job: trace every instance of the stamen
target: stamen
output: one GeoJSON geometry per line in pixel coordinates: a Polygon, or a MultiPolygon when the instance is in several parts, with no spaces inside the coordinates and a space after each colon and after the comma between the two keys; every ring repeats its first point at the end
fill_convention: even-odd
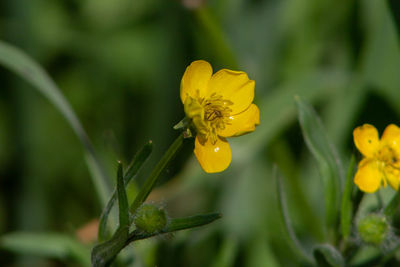
{"type": "Polygon", "coordinates": [[[210,139],[211,143],[214,144],[217,142],[218,138],[218,133],[217,135],[218,130],[223,130],[226,126],[230,124],[229,119],[230,114],[233,110],[228,107],[233,104],[231,101],[223,99],[221,95],[216,95],[218,94],[214,93],[207,99],[201,99],[200,103],[204,106],[204,120],[208,125],[210,129],[209,130],[208,139],[210,139]]]}

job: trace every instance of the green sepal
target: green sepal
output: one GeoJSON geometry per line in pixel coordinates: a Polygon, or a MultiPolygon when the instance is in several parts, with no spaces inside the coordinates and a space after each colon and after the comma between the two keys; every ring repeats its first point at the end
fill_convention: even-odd
{"type": "MultiPolygon", "coordinates": [[[[124,175],[124,182],[125,188],[132,179],[134,177],[151,154],[153,147],[152,141],[147,142],[135,155],[124,175]]],[[[117,195],[115,189],[103,211],[100,218],[98,234],[98,239],[100,242],[106,240],[107,236],[107,223],[109,215],[114,205],[117,195]]]]}
{"type": "Polygon", "coordinates": [[[295,98],[297,104],[298,116],[303,135],[307,146],[317,161],[323,184],[324,189],[325,203],[326,223],[329,228],[334,229],[336,226],[339,207],[340,203],[341,183],[343,179],[343,172],[339,157],[327,135],[321,121],[313,108],[299,97],[297,95],[295,98]]]}
{"type": "Polygon", "coordinates": [[[319,244],[314,247],[313,254],[318,266],[342,267],[346,266],[345,265],[345,261],[343,257],[339,251],[336,248],[329,244],[319,244]]]}

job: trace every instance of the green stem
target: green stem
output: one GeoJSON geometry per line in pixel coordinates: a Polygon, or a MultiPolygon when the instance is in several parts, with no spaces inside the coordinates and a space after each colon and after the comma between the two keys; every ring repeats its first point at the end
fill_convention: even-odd
{"type": "Polygon", "coordinates": [[[391,216],[393,215],[400,204],[400,191],[398,191],[395,196],[394,196],[390,202],[386,207],[384,211],[384,214],[387,216],[391,216]]]}
{"type": "Polygon", "coordinates": [[[180,134],[177,139],[173,142],[146,180],[130,208],[131,214],[135,214],[136,211],[140,206],[146,199],[155,185],[161,172],[165,169],[169,162],[173,159],[177,152],[180,148],[182,146],[184,137],[183,134],[180,134]]]}
{"type": "Polygon", "coordinates": [[[153,233],[146,233],[139,230],[135,230],[129,234],[129,236],[125,244],[125,246],[132,242],[152,237],[157,235],[169,233],[201,226],[212,223],[214,221],[221,218],[221,214],[217,213],[211,213],[213,214],[198,215],[190,217],[170,219],[172,220],[169,223],[166,228],[159,232],[153,233]]]}

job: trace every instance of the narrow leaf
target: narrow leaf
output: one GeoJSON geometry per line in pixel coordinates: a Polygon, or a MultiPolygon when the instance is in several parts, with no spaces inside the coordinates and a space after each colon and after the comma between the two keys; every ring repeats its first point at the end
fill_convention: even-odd
{"type": "Polygon", "coordinates": [[[289,217],[288,210],[286,202],[285,194],[281,179],[278,173],[276,165],[273,170],[273,177],[275,178],[277,186],[277,196],[278,208],[282,222],[282,225],[284,225],[285,234],[286,234],[288,242],[292,249],[298,256],[304,260],[309,264],[313,264],[314,262],[313,258],[309,254],[303,247],[295,234],[291,221],[289,217]]]}
{"type": "Polygon", "coordinates": [[[135,241],[148,238],[156,235],[197,227],[208,224],[220,218],[222,216],[218,213],[212,213],[214,214],[200,215],[186,218],[172,219],[166,228],[160,232],[149,234],[139,230],[135,230],[128,236],[125,230],[130,228],[120,228],[109,241],[103,243],[95,247],[92,252],[92,262],[93,266],[99,267],[108,266],[115,258],[121,250],[132,242],[135,241]]]}
{"type": "Polygon", "coordinates": [[[354,155],[352,155],[347,172],[345,186],[341,202],[341,227],[342,235],[345,240],[347,239],[350,233],[351,225],[353,210],[353,205],[351,197],[352,197],[353,181],[354,168],[356,160],[354,155]]]}
{"type": "Polygon", "coordinates": [[[395,195],[388,204],[384,210],[384,214],[389,217],[393,216],[397,209],[399,208],[400,204],[400,191],[397,191],[397,193],[395,195]]]}
{"type": "Polygon", "coordinates": [[[126,245],[134,241],[148,238],[156,235],[168,233],[188,229],[205,225],[210,223],[222,217],[220,213],[211,213],[213,214],[199,215],[193,216],[191,217],[171,219],[171,220],[164,230],[157,233],[153,233],[149,234],[138,230],[133,231],[130,235],[126,245]]]}
{"type": "MultiPolygon", "coordinates": [[[[126,187],[132,179],[138,172],[144,163],[150,155],[152,151],[153,146],[152,141],[147,142],[135,155],[126,172],[124,176],[124,183],[126,187]]],[[[109,215],[114,205],[116,198],[116,191],[115,189],[112,195],[104,209],[100,218],[98,236],[99,241],[104,241],[107,236],[107,223],[109,215]]]]}
{"type": "Polygon", "coordinates": [[[154,168],[150,175],[147,178],[139,192],[130,208],[132,214],[134,214],[139,206],[144,202],[154,187],[161,173],[166,167],[168,164],[174,157],[182,145],[184,137],[182,133],[177,138],[171,145],[168,149],[154,168]]]}
{"type": "Polygon", "coordinates": [[[72,259],[81,264],[79,266],[90,266],[89,249],[76,240],[69,236],[57,233],[39,233],[17,232],[11,232],[0,237],[0,248],[19,254],[28,254],[38,256],[58,259],[63,260],[72,259]]]}
{"type": "Polygon", "coordinates": [[[109,266],[118,254],[125,246],[128,239],[128,235],[129,227],[122,227],[117,230],[111,239],[94,247],[91,256],[92,266],[97,267],[109,266]]]}
{"type": "Polygon", "coordinates": [[[320,266],[324,266],[341,267],[345,266],[345,262],[343,257],[339,251],[336,248],[329,244],[319,244],[314,248],[314,252],[313,253],[319,267],[320,266]]]}
{"type": "Polygon", "coordinates": [[[110,186],[108,182],[108,178],[101,164],[87,135],[78,118],[60,90],[54,82],[40,65],[22,51],[15,47],[0,41],[0,64],[17,74],[27,81],[42,94],[57,108],[67,121],[81,142],[88,156],[91,167],[96,170],[93,172],[100,174],[95,176],[91,176],[101,202],[104,206],[110,193],[110,186]]]}
{"type": "Polygon", "coordinates": [[[335,227],[337,216],[337,210],[338,212],[340,201],[341,183],[343,179],[343,172],[340,161],[334,148],[330,141],[318,116],[311,106],[307,103],[303,101],[299,96],[295,98],[297,104],[299,121],[303,134],[307,146],[317,161],[318,165],[320,171],[324,189],[325,202],[326,222],[329,227],[335,227]]]}
{"type": "Polygon", "coordinates": [[[129,217],[130,219],[129,212],[129,206],[125,188],[122,163],[120,161],[118,165],[117,178],[117,186],[119,213],[119,227],[129,227],[129,217]]]}
{"type": "Polygon", "coordinates": [[[151,140],[146,143],[134,157],[127,169],[124,175],[124,181],[126,186],[137,173],[146,160],[147,160],[151,153],[153,148],[153,144],[151,140]]]}

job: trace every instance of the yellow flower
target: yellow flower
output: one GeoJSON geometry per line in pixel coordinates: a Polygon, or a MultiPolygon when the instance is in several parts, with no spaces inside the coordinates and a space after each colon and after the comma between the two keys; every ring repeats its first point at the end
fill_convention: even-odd
{"type": "Polygon", "coordinates": [[[388,182],[390,186],[396,190],[398,190],[400,182],[400,128],[393,124],[387,126],[380,140],[376,128],[369,124],[365,124],[353,130],[353,134],[355,145],[364,157],[358,166],[358,170],[354,178],[354,181],[361,190],[368,193],[372,193],[379,189],[380,185],[386,186],[388,182]]]}
{"type": "Polygon", "coordinates": [[[249,79],[245,72],[225,69],[220,70],[213,75],[211,66],[208,62],[201,60],[192,62],[187,68],[182,78],[180,90],[180,95],[186,115],[192,122],[196,130],[196,135],[194,153],[204,171],[211,173],[220,172],[226,169],[230,164],[232,157],[231,149],[225,138],[242,135],[251,132],[255,130],[255,126],[259,124],[259,108],[253,103],[255,82],[249,79]]]}

